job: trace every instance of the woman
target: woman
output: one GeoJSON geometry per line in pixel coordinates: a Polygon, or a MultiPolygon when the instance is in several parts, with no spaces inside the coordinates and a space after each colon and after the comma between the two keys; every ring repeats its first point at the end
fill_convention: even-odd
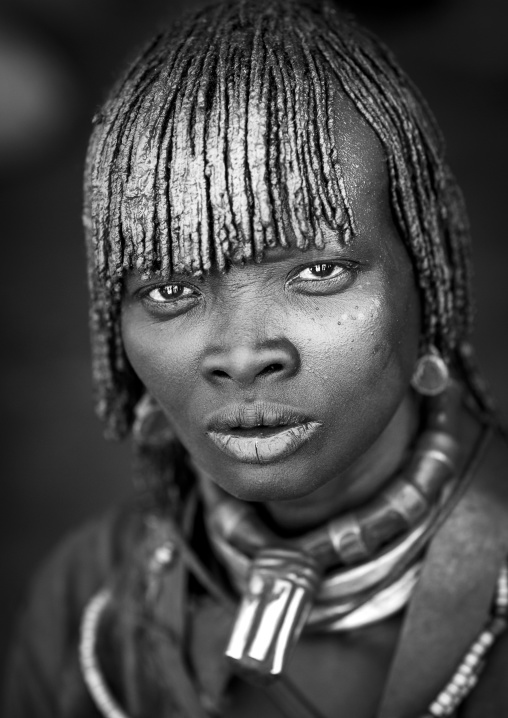
{"type": "Polygon", "coordinates": [[[280,1],[218,3],[153,41],[96,117],[86,173],[85,223],[89,252],[92,336],[98,412],[112,437],[132,435],[136,450],[136,479],[141,489],[139,504],[121,508],[68,540],[41,574],[12,657],[6,715],[81,716],[336,716],[503,715],[508,703],[501,676],[508,649],[503,634],[508,603],[506,494],[501,481],[506,449],[469,343],[472,323],[468,227],[460,193],[445,162],[439,133],[426,107],[384,47],[328,6],[280,1]]]}

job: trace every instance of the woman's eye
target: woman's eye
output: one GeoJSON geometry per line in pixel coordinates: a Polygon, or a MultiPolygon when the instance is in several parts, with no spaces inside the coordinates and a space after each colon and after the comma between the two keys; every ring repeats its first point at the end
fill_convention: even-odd
{"type": "Polygon", "coordinates": [[[337,277],[347,271],[345,268],[333,263],[319,263],[306,268],[298,273],[297,278],[306,281],[313,281],[323,279],[329,279],[337,277]]]}
{"type": "Polygon", "coordinates": [[[200,302],[202,295],[198,288],[190,284],[182,282],[166,282],[168,283],[150,284],[141,287],[134,292],[135,297],[146,313],[163,320],[183,314],[196,307],[200,302]]]}
{"type": "Polygon", "coordinates": [[[342,291],[348,287],[354,280],[356,276],[358,267],[356,263],[334,262],[319,262],[301,269],[290,278],[288,284],[293,290],[303,294],[326,295],[334,294],[342,291]]]}
{"type": "Polygon", "coordinates": [[[177,300],[184,298],[191,298],[196,296],[196,291],[182,284],[166,284],[168,285],[158,286],[153,288],[146,292],[145,297],[154,303],[161,304],[173,303],[177,300]]]}

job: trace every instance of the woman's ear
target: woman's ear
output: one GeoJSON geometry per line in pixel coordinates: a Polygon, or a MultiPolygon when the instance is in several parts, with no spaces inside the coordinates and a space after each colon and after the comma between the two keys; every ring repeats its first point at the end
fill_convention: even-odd
{"type": "Polygon", "coordinates": [[[132,434],[133,440],[137,447],[159,449],[173,442],[175,438],[172,429],[166,416],[160,406],[146,390],[145,392],[137,403],[134,410],[134,420],[132,428],[132,434]]]}
{"type": "Polygon", "coordinates": [[[165,414],[159,405],[146,390],[135,406],[132,435],[134,454],[133,478],[135,488],[141,492],[151,494],[159,506],[169,504],[176,510],[180,503],[181,493],[177,483],[177,459],[182,449],[165,414]]]}

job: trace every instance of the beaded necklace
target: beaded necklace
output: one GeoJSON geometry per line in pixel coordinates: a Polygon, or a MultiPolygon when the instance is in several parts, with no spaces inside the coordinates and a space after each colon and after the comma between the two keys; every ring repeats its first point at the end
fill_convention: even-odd
{"type": "MultiPolygon", "coordinates": [[[[359,565],[346,567],[333,572],[332,593],[335,599],[339,593],[346,598],[349,591],[367,586],[367,600],[359,599],[360,608],[368,613],[372,606],[372,598],[376,599],[376,585],[381,588],[377,595],[390,587],[403,605],[409,596],[419,573],[419,562],[410,560],[433,532],[433,528],[447,511],[445,507],[435,522],[432,511],[406,536],[392,544],[379,555],[359,565]],[[402,572],[393,571],[396,580],[390,583],[390,570],[398,565],[405,567],[402,572]],[[382,579],[379,584],[372,578],[376,575],[382,579]]],[[[496,592],[490,619],[471,646],[452,677],[421,718],[428,718],[451,715],[473,688],[484,665],[486,656],[496,639],[506,629],[508,608],[508,569],[503,565],[498,577],[496,592]]],[[[104,718],[129,718],[114,699],[102,675],[96,654],[97,636],[102,615],[112,601],[112,590],[104,589],[94,596],[85,608],[81,624],[80,663],[85,682],[96,705],[104,718]]],[[[281,686],[286,688],[295,700],[300,702],[303,713],[322,718],[318,713],[283,674],[281,686]]],[[[249,581],[257,574],[252,565],[261,559],[261,571],[270,563],[270,550],[276,562],[281,558],[276,553],[282,549],[260,550],[250,562],[249,581]]],[[[346,624],[355,614],[355,601],[344,609],[345,626],[340,626],[341,618],[334,615],[335,625],[326,618],[327,627],[336,630],[343,630],[354,627],[356,623],[346,624]]],[[[442,426],[450,423],[450,412],[437,411],[434,415],[442,426]]],[[[156,550],[156,560],[164,562],[167,558],[167,545],[156,550]]],[[[450,461],[437,458],[438,466],[447,466],[450,477],[450,461]]],[[[301,569],[296,584],[305,574],[305,553],[303,563],[303,575],[301,569]]],[[[194,570],[199,561],[195,556],[189,567],[194,570]]],[[[300,559],[301,554],[290,558],[293,562],[300,559]]],[[[277,659],[282,672],[283,665],[279,655],[277,659]]],[[[293,580],[290,572],[283,578],[293,580]]],[[[206,569],[201,566],[200,573],[206,574],[206,569]]],[[[363,618],[360,625],[370,622],[363,618]]],[[[313,577],[311,573],[308,582],[312,583],[313,577]]],[[[212,542],[217,546],[211,531],[212,542]]],[[[319,595],[314,585],[314,595],[319,595]]],[[[193,553],[188,547],[185,553],[193,553]]]]}
{"type": "MultiPolygon", "coordinates": [[[[475,686],[485,663],[487,655],[499,635],[506,629],[508,622],[508,569],[506,565],[501,568],[498,578],[492,615],[478,637],[471,646],[453,675],[444,688],[428,708],[426,713],[418,718],[440,718],[444,716],[451,716],[461,703],[469,694],[475,686]]],[[[79,652],[81,670],[85,683],[96,706],[104,718],[129,718],[113,697],[102,675],[96,653],[97,636],[102,616],[112,600],[112,591],[106,587],[92,597],[85,609],[82,619],[79,652]]]]}

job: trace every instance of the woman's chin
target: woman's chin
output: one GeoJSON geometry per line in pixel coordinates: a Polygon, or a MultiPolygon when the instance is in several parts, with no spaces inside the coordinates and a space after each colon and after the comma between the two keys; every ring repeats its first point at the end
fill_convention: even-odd
{"type": "Polygon", "coordinates": [[[317,477],[315,472],[305,472],[300,465],[297,471],[286,465],[287,461],[274,464],[255,465],[245,464],[238,466],[234,472],[226,471],[210,473],[206,471],[206,475],[226,492],[243,501],[260,502],[278,502],[302,499],[315,491],[327,481],[317,477]]]}

